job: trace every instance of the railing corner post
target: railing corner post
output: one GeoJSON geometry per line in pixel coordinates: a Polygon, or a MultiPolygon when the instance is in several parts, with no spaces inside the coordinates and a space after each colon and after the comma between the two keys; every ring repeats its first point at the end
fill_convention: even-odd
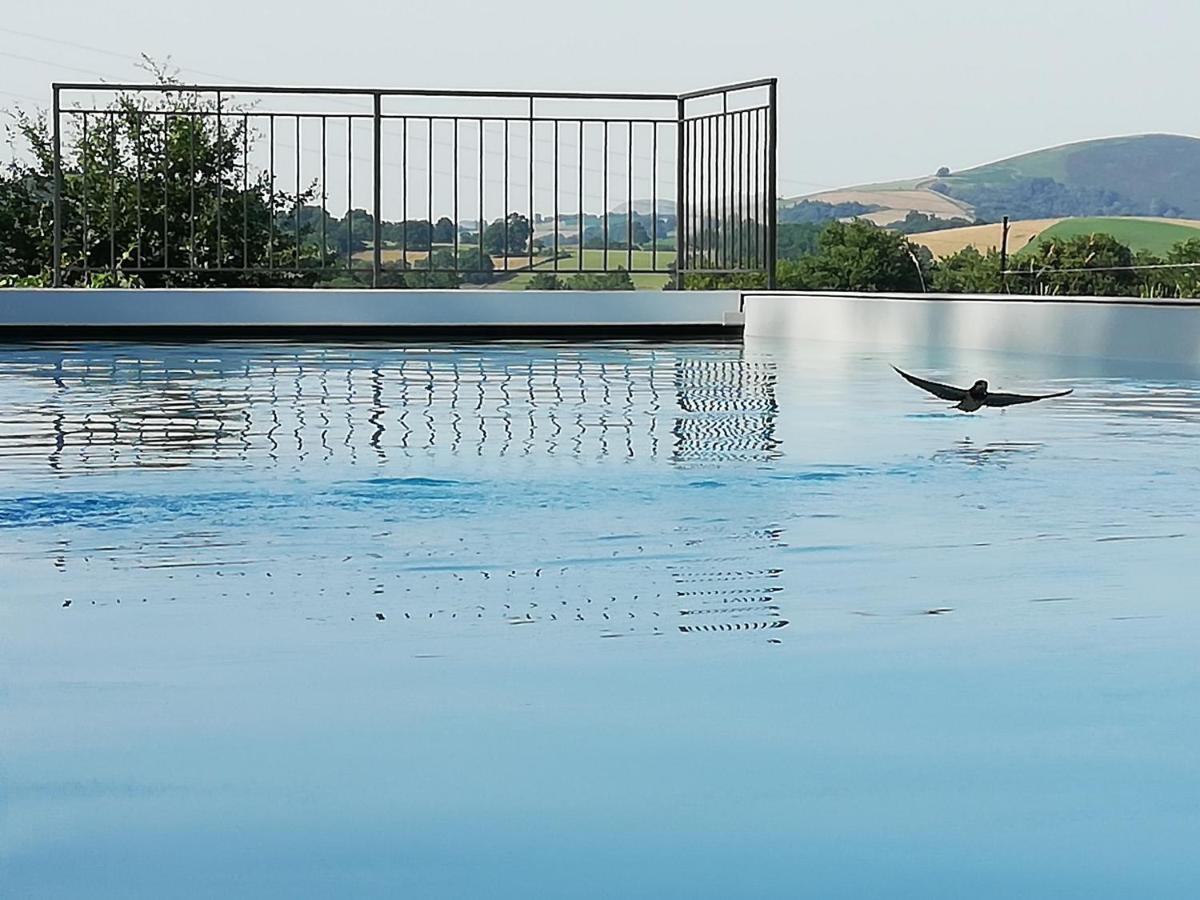
{"type": "Polygon", "coordinates": [[[767,275],[768,289],[773,290],[777,288],[777,242],[778,220],[777,171],[777,150],[778,146],[777,127],[777,78],[772,78],[769,83],[769,158],[768,181],[768,235],[767,256],[768,271],[767,275]]]}
{"type": "Polygon", "coordinates": [[[686,137],[685,99],[680,96],[677,100],[676,164],[676,235],[675,286],[676,290],[684,290],[684,280],[683,269],[686,257],[685,209],[686,193],[685,187],[686,173],[685,163],[686,157],[685,141],[686,137]]]}

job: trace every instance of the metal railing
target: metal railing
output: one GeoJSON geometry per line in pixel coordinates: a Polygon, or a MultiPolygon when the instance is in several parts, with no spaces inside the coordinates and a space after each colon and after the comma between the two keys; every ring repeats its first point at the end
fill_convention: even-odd
{"type": "Polygon", "coordinates": [[[688,287],[687,276],[757,275],[773,287],[775,264],[776,80],[762,79],[684,94],[340,89],[221,85],[64,83],[53,86],[54,285],[133,279],[148,285],[277,285],[450,286],[464,280],[482,283],[535,275],[555,278],[619,273],[660,278],[663,286],[688,287]]]}

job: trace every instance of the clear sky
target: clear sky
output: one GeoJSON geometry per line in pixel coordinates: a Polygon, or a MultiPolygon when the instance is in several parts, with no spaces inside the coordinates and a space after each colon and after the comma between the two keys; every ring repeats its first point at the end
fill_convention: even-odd
{"type": "Polygon", "coordinates": [[[1192,0],[1008,0],[1002,3],[875,0],[811,3],[764,0],[666,2],[610,0],[600,3],[407,3],[397,0],[258,2],[254,0],[108,0],[101,2],[6,3],[0,30],[0,104],[47,102],[52,80],[142,79],[132,60],[140,52],[172,60],[190,79],[279,84],[336,84],[340,86],[533,89],[682,90],[766,75],[781,78],[781,194],[792,195],[848,184],[932,173],[940,164],[960,168],[1043,146],[1106,135],[1152,131],[1200,134],[1200,117],[1185,90],[1195,79],[1200,6],[1192,0]]]}

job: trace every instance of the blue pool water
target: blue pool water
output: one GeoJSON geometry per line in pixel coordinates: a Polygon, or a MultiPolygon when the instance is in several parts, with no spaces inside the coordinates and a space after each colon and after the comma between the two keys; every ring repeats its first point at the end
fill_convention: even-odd
{"type": "Polygon", "coordinates": [[[0,887],[3,897],[1193,897],[1200,882],[1200,575],[1200,373],[1093,361],[761,344],[508,344],[408,347],[260,344],[9,346],[0,350],[0,887]],[[1016,389],[1077,388],[1066,400],[963,417],[899,381],[888,362],[936,377],[1016,389]]]}

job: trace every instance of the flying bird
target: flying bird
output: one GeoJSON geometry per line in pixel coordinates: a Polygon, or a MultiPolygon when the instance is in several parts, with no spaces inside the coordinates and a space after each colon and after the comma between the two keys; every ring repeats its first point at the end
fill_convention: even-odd
{"type": "Polygon", "coordinates": [[[1030,395],[990,392],[986,380],[979,379],[968,389],[943,384],[919,378],[892,366],[897,373],[911,384],[941,399],[949,401],[957,401],[955,408],[967,412],[973,412],[985,406],[1000,407],[1030,403],[1042,400],[1066,396],[1072,393],[1073,389],[1045,395],[1030,395]]]}

